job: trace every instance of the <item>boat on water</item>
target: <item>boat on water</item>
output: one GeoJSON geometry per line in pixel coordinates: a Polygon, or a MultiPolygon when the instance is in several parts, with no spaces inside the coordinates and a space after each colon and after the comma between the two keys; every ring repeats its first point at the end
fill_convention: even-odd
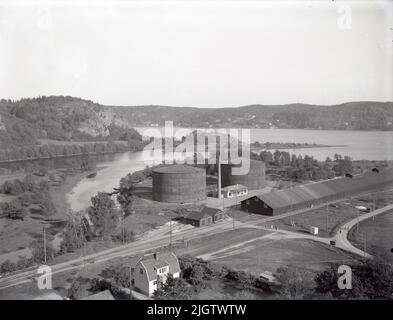
{"type": "Polygon", "coordinates": [[[97,172],[94,172],[86,176],[88,178],[93,178],[97,176],[97,172]]]}

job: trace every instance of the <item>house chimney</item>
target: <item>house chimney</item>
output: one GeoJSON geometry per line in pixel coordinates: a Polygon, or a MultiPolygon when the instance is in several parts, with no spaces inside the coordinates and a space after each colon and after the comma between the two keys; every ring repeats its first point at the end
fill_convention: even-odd
{"type": "Polygon", "coordinates": [[[157,262],[159,259],[159,253],[157,252],[156,251],[153,255],[154,258],[157,262]]]}

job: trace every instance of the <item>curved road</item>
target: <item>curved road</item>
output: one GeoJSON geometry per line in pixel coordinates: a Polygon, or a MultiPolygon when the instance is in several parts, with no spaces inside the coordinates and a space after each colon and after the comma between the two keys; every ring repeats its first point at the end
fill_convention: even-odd
{"type": "Polygon", "coordinates": [[[373,256],[357,248],[349,242],[348,237],[349,232],[354,226],[362,221],[369,219],[373,217],[393,210],[393,205],[389,205],[382,208],[364,214],[354,219],[349,221],[340,227],[335,237],[332,238],[332,240],[336,240],[336,247],[346,251],[349,251],[358,255],[362,256],[366,258],[371,258],[373,256]]]}

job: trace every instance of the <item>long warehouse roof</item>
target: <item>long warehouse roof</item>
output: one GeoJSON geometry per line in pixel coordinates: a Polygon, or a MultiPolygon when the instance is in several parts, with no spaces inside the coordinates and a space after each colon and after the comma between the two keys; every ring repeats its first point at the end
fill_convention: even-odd
{"type": "Polygon", "coordinates": [[[278,191],[274,191],[267,193],[257,195],[258,198],[274,209],[280,208],[320,199],[327,197],[345,194],[350,194],[363,191],[368,188],[372,189],[387,183],[393,182],[393,168],[387,168],[379,173],[373,172],[369,172],[349,178],[337,178],[308,184],[278,191]]]}

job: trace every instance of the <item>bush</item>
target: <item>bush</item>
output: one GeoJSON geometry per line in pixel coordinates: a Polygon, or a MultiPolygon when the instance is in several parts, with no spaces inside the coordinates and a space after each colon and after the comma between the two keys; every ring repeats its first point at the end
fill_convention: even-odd
{"type": "Polygon", "coordinates": [[[15,199],[8,203],[4,203],[1,208],[4,216],[10,219],[16,220],[18,219],[23,220],[26,215],[26,210],[22,206],[19,200],[15,199]]]}
{"type": "Polygon", "coordinates": [[[127,243],[131,242],[135,240],[135,233],[131,231],[125,230],[123,235],[123,231],[117,234],[112,236],[112,240],[116,242],[123,242],[123,236],[124,238],[124,242],[127,243]]]}
{"type": "Polygon", "coordinates": [[[198,288],[191,288],[184,279],[180,278],[175,278],[169,276],[166,283],[164,284],[154,292],[154,297],[157,299],[169,300],[174,299],[178,299],[185,300],[192,299],[198,291],[198,288]]]}
{"type": "Polygon", "coordinates": [[[18,270],[22,270],[31,267],[33,264],[33,262],[31,258],[30,259],[25,256],[19,256],[19,259],[17,263],[17,268],[18,270]]]}
{"type": "MultiPolygon", "coordinates": [[[[45,255],[44,250],[43,242],[41,241],[34,241],[32,245],[32,261],[38,263],[40,263],[44,262],[45,255]]],[[[55,257],[55,252],[52,246],[48,243],[47,242],[46,249],[46,254],[47,262],[51,260],[55,257]]]]}
{"type": "Polygon", "coordinates": [[[110,238],[113,234],[117,227],[121,214],[120,210],[117,209],[115,204],[109,195],[103,192],[99,192],[97,195],[91,198],[92,205],[88,209],[88,213],[92,223],[93,223],[96,235],[106,238],[110,238]]]}
{"type": "Polygon", "coordinates": [[[86,230],[87,225],[84,221],[81,213],[77,213],[67,221],[67,223],[63,231],[63,239],[60,245],[60,249],[61,253],[75,252],[78,249],[83,247],[87,241],[88,234],[87,234],[89,230],[86,230]]]}
{"type": "Polygon", "coordinates": [[[121,287],[120,287],[114,283],[105,279],[93,278],[90,283],[90,286],[89,291],[93,293],[96,293],[108,290],[110,291],[112,295],[117,296],[121,294],[121,287]]]}
{"type": "Polygon", "coordinates": [[[2,274],[7,273],[13,272],[17,270],[17,265],[13,262],[9,260],[7,260],[3,262],[0,267],[0,271],[2,274]]]}
{"type": "Polygon", "coordinates": [[[69,298],[76,300],[79,300],[87,296],[88,296],[88,289],[90,285],[90,283],[89,279],[85,278],[79,276],[79,277],[74,280],[68,290],[68,294],[69,298]]]}
{"type": "Polygon", "coordinates": [[[342,290],[338,288],[337,281],[339,276],[337,272],[339,266],[335,264],[332,265],[326,270],[317,275],[315,279],[316,285],[316,291],[319,293],[331,295],[336,298],[377,299],[392,299],[393,287],[393,267],[388,263],[377,258],[370,260],[366,260],[359,264],[355,265],[351,265],[352,273],[352,290],[342,290]]]}
{"type": "Polygon", "coordinates": [[[112,278],[113,279],[115,284],[120,287],[129,288],[130,286],[130,279],[129,268],[126,266],[119,263],[117,263],[117,264],[109,266],[109,267],[103,270],[103,276],[108,278],[112,278]]]}

